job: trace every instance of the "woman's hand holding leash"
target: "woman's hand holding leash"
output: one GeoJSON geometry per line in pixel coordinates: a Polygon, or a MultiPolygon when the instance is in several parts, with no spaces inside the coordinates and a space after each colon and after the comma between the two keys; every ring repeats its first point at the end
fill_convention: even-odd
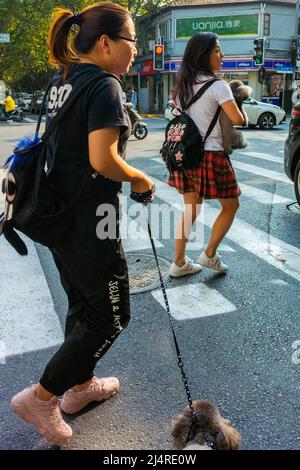
{"type": "Polygon", "coordinates": [[[143,178],[141,178],[131,183],[131,192],[130,197],[136,202],[146,205],[153,202],[154,198],[155,186],[151,179],[144,175],[143,174],[143,178]]]}

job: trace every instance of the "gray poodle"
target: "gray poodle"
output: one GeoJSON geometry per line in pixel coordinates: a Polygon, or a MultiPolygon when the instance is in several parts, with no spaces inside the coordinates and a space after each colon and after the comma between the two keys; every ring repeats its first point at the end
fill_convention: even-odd
{"type": "MultiPolygon", "coordinates": [[[[244,137],[243,133],[239,130],[235,129],[230,120],[227,116],[223,110],[221,110],[219,119],[222,135],[223,145],[225,153],[231,154],[234,149],[241,149],[246,147],[248,143],[244,137]]],[[[233,93],[233,95],[238,106],[244,117],[244,126],[248,125],[248,118],[245,111],[242,106],[242,103],[249,98],[252,92],[252,88],[243,84],[243,82],[239,80],[232,80],[229,84],[233,93]]]]}
{"type": "Polygon", "coordinates": [[[221,416],[217,407],[208,401],[204,400],[194,400],[193,404],[196,420],[193,426],[193,418],[189,406],[185,406],[184,414],[176,417],[171,424],[173,425],[172,434],[175,448],[187,450],[212,450],[212,447],[207,444],[211,443],[215,450],[239,450],[241,438],[239,432],[232,427],[229,420],[225,419],[221,416]]]}

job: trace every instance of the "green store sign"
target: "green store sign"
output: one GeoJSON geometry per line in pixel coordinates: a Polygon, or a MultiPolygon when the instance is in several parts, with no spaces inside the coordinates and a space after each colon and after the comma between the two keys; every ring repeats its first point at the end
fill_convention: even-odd
{"type": "Polygon", "coordinates": [[[257,13],[252,15],[240,15],[224,16],[210,17],[192,18],[176,19],[176,38],[189,38],[198,32],[209,32],[214,33],[220,36],[240,36],[249,35],[257,36],[258,30],[258,17],[257,13]]]}

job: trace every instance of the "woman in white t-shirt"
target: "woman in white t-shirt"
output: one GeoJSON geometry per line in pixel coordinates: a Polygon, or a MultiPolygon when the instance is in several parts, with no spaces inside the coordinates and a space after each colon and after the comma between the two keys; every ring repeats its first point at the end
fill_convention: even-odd
{"type": "MultiPolygon", "coordinates": [[[[236,180],[235,174],[229,157],[224,151],[219,120],[205,143],[205,149],[204,156],[196,168],[186,170],[187,177],[180,171],[171,171],[168,184],[174,187],[183,195],[185,208],[176,230],[176,240],[174,260],[170,269],[170,275],[175,278],[199,272],[203,266],[221,272],[225,272],[229,269],[220,259],[220,254],[216,251],[232,224],[239,205],[238,198],[241,192],[236,180]],[[221,211],[213,225],[210,238],[207,246],[195,264],[185,254],[186,244],[190,234],[193,223],[199,214],[203,199],[218,199],[221,205],[221,211]]],[[[197,33],[189,40],[184,55],[181,68],[177,77],[177,85],[174,93],[177,104],[183,107],[207,81],[216,78],[216,72],[221,71],[223,55],[216,35],[211,33],[197,33]]],[[[230,88],[226,81],[220,79],[209,87],[199,100],[188,109],[188,113],[196,124],[202,137],[204,137],[213,118],[219,106],[220,106],[235,126],[244,124],[244,118],[236,104],[230,88]]]]}

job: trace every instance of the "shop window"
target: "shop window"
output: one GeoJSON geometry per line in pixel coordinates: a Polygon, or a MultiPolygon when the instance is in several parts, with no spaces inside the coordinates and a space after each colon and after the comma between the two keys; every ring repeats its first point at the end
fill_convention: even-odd
{"type": "Polygon", "coordinates": [[[166,38],[167,30],[167,23],[165,22],[163,23],[161,23],[159,27],[160,31],[160,36],[164,37],[165,38],[166,38]]]}
{"type": "Polygon", "coordinates": [[[270,14],[264,14],[264,22],[263,35],[265,36],[269,36],[270,34],[270,14]]]}
{"type": "Polygon", "coordinates": [[[168,40],[171,40],[172,38],[172,21],[170,20],[169,19],[167,23],[168,25],[168,40]]]}

